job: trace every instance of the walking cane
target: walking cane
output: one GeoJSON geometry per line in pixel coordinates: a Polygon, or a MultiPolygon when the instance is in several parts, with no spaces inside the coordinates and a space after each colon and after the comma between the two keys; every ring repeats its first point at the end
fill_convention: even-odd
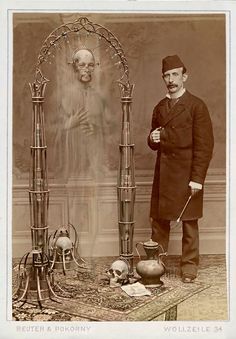
{"type": "Polygon", "coordinates": [[[178,220],[171,221],[170,224],[171,229],[172,229],[178,226],[181,220],[181,218],[185,211],[191,199],[192,195],[190,195],[187,200],[178,218],[176,219],[178,220]]]}

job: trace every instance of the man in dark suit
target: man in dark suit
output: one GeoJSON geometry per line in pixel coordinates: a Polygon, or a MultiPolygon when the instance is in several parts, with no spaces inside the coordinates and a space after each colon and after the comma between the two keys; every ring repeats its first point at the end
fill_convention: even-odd
{"type": "Polygon", "coordinates": [[[152,191],[150,216],[152,224],[152,240],[157,241],[166,251],[168,247],[171,220],[177,220],[189,196],[191,195],[190,201],[181,219],[183,228],[181,267],[182,282],[192,282],[196,278],[199,261],[199,242],[198,219],[202,217],[203,201],[203,187],[208,167],[212,156],[214,140],[211,121],[207,107],[203,101],[190,93],[184,88],[184,84],[188,77],[185,66],[176,54],[162,59],[162,70],[163,78],[168,90],[167,96],[154,107],[152,118],[152,127],[148,139],[148,144],[152,150],[157,151],[157,156],[152,191]]]}

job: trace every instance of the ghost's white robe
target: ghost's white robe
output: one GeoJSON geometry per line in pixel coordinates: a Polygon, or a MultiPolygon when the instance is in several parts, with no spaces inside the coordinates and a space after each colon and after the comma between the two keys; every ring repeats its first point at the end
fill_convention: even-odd
{"type": "Polygon", "coordinates": [[[63,121],[60,140],[62,157],[64,160],[62,163],[64,175],[68,178],[80,178],[89,177],[96,179],[103,171],[105,164],[105,149],[104,136],[105,114],[105,108],[104,101],[99,93],[91,86],[86,87],[79,82],[70,87],[61,99],[59,113],[63,121]]]}

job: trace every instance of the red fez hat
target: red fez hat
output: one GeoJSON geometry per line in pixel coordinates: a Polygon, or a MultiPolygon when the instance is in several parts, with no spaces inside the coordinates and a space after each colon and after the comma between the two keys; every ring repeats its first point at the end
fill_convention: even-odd
{"type": "Polygon", "coordinates": [[[162,73],[164,73],[169,70],[181,67],[185,67],[183,63],[177,55],[172,55],[174,56],[169,56],[165,57],[162,61],[162,73]]]}

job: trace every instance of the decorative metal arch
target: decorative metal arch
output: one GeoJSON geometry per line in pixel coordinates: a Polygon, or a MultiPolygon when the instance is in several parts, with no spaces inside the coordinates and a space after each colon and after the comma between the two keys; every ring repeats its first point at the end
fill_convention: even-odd
{"type": "MultiPolygon", "coordinates": [[[[47,82],[49,81],[44,75],[42,71],[42,66],[55,52],[58,45],[63,39],[67,39],[70,34],[79,32],[84,30],[89,34],[94,34],[98,35],[100,39],[104,39],[114,51],[114,55],[119,59],[118,65],[121,72],[120,78],[117,81],[120,87],[122,114],[121,137],[119,147],[119,163],[117,193],[118,205],[120,258],[129,261],[129,275],[133,277],[133,242],[134,222],[133,218],[134,214],[135,190],[134,165],[134,145],[131,141],[131,130],[130,121],[133,85],[130,85],[128,64],[123,50],[119,41],[111,32],[101,25],[95,24],[90,21],[84,16],[73,22],[61,25],[50,34],[43,43],[37,59],[34,82],[30,84],[33,108],[32,115],[32,131],[31,160],[29,184],[29,193],[30,215],[33,259],[32,262],[33,267],[38,267],[39,253],[41,260],[40,262],[42,267],[48,267],[48,221],[49,195],[47,171],[47,149],[45,133],[44,110],[44,96],[47,82]]],[[[29,277],[25,276],[26,282],[21,282],[23,285],[24,295],[30,295],[27,290],[35,284],[29,284],[29,277]]],[[[39,282],[37,291],[39,303],[41,301],[39,282]]],[[[51,286],[49,285],[45,298],[50,297],[51,286]]],[[[42,279],[49,281],[46,272],[42,279]]],[[[34,270],[32,270],[32,275],[30,278],[34,280],[34,270]]]]}
{"type": "Polygon", "coordinates": [[[115,55],[118,59],[117,65],[119,66],[120,72],[120,77],[117,81],[120,85],[123,91],[123,95],[128,96],[132,96],[133,85],[130,84],[129,75],[129,70],[128,63],[121,45],[118,39],[114,35],[111,31],[101,25],[94,23],[90,21],[85,17],[81,17],[73,22],[61,25],[52,32],[50,34],[43,43],[39,53],[37,62],[36,67],[36,71],[35,78],[37,82],[41,82],[45,79],[42,73],[41,67],[56,51],[58,47],[63,40],[67,40],[70,35],[74,33],[78,33],[84,31],[90,34],[94,34],[108,43],[113,50],[115,55]]]}

